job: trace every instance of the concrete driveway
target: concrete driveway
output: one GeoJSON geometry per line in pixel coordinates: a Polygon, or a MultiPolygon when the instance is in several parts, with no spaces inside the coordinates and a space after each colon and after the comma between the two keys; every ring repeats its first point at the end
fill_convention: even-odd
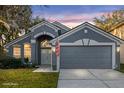
{"type": "Polygon", "coordinates": [[[111,69],[61,69],[60,71],[58,83],[58,88],[124,88],[124,73],[119,72],[111,69]]]}

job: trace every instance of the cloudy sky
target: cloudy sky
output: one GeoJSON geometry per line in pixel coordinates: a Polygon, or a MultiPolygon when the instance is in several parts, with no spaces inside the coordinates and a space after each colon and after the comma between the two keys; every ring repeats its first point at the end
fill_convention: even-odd
{"type": "Polygon", "coordinates": [[[42,18],[44,18],[51,22],[57,21],[62,23],[69,27],[73,28],[74,27],[86,21],[92,23],[93,23],[93,19],[94,17],[98,17],[109,12],[111,12],[115,10],[124,9],[124,5],[114,6],[116,5],[109,5],[111,6],[103,5],[105,6],[101,5],[79,5],[81,6],[77,5],[67,5],[69,6],[65,5],[50,5],[45,7],[43,6],[32,6],[33,16],[34,17],[38,16],[42,18]]]}

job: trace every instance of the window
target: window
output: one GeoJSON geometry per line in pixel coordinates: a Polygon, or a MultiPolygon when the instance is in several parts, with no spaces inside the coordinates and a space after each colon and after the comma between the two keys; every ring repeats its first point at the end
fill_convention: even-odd
{"type": "Polygon", "coordinates": [[[31,59],[31,45],[29,44],[24,44],[24,56],[26,59],[27,57],[30,62],[31,59]]]}
{"type": "Polygon", "coordinates": [[[43,40],[41,43],[41,47],[44,47],[42,48],[47,47],[51,47],[51,45],[50,45],[48,40],[43,40]]]}
{"type": "Polygon", "coordinates": [[[20,58],[21,56],[21,50],[19,45],[15,45],[13,48],[13,56],[16,58],[20,58]]]}

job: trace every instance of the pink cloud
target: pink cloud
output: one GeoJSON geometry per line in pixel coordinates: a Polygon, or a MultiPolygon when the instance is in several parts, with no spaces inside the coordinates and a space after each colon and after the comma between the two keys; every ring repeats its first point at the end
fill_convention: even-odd
{"type": "Polygon", "coordinates": [[[84,22],[88,22],[93,23],[93,18],[98,17],[99,17],[104,14],[107,14],[105,13],[90,13],[92,14],[88,13],[90,14],[84,13],[86,14],[78,14],[68,15],[64,15],[64,17],[62,18],[60,18],[56,16],[52,16],[47,19],[51,22],[57,21],[64,24],[65,25],[72,28],[84,22]]]}
{"type": "MultiPolygon", "coordinates": [[[[74,14],[69,15],[71,14],[62,14],[64,15],[56,14],[52,15],[46,14],[45,16],[48,21],[52,22],[57,21],[64,24],[65,25],[72,28],[84,22],[88,22],[93,23],[93,18],[98,17],[99,17],[104,14],[105,16],[107,13],[108,12],[104,12],[100,13],[89,13],[88,15],[88,13],[74,14]]],[[[37,15],[39,15],[38,13],[37,15]]]]}

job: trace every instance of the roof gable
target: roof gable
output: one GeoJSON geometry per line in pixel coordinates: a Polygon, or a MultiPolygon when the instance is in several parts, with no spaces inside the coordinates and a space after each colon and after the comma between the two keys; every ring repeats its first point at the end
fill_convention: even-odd
{"type": "MultiPolygon", "coordinates": [[[[97,31],[95,32],[99,33],[104,36],[118,43],[124,43],[124,40],[121,39],[109,33],[108,33],[101,29],[87,22],[84,23],[72,29],[64,34],[62,34],[62,35],[50,41],[51,43],[55,42],[57,38],[60,40],[63,39],[68,36],[76,32],[85,27],[89,27],[88,28],[93,29],[93,31],[97,31]]],[[[58,28],[49,22],[48,21],[44,21],[30,28],[31,32],[32,31],[31,33],[30,31],[29,33],[22,36],[6,44],[5,47],[7,47],[18,42],[19,41],[24,39],[30,36],[32,33],[33,31],[34,33],[34,29],[38,28],[39,26],[46,25],[51,27],[52,28],[56,29],[56,31],[60,29],[58,28]]]]}
{"type": "MultiPolygon", "coordinates": [[[[124,41],[113,35],[109,33],[108,33],[101,29],[87,22],[84,23],[72,29],[68,32],[58,37],[59,40],[61,40],[69,36],[70,35],[74,34],[75,32],[79,31],[85,27],[87,27],[91,29],[97,33],[98,33],[108,38],[108,39],[112,39],[111,40],[116,42],[119,43],[124,43],[124,41]]],[[[52,40],[51,39],[50,43],[54,43],[55,42],[57,38],[56,38],[52,40]]]]}
{"type": "Polygon", "coordinates": [[[30,28],[28,29],[32,31],[30,32],[35,32],[33,31],[41,26],[45,25],[55,30],[55,31],[59,30],[59,28],[55,26],[51,23],[45,20],[44,19],[41,23],[37,24],[30,28]]]}
{"type": "Polygon", "coordinates": [[[30,36],[31,36],[31,34],[35,32],[34,30],[42,26],[44,26],[44,25],[49,27],[55,30],[56,33],[59,29],[59,28],[55,26],[51,23],[45,20],[42,21],[42,22],[28,29],[32,32],[29,32],[29,33],[22,36],[6,44],[4,47],[8,47],[26,38],[30,36]]]}
{"type": "Polygon", "coordinates": [[[5,45],[4,46],[4,47],[8,47],[24,39],[28,37],[30,37],[31,33],[30,31],[29,33],[22,36],[10,42],[5,45]]]}

